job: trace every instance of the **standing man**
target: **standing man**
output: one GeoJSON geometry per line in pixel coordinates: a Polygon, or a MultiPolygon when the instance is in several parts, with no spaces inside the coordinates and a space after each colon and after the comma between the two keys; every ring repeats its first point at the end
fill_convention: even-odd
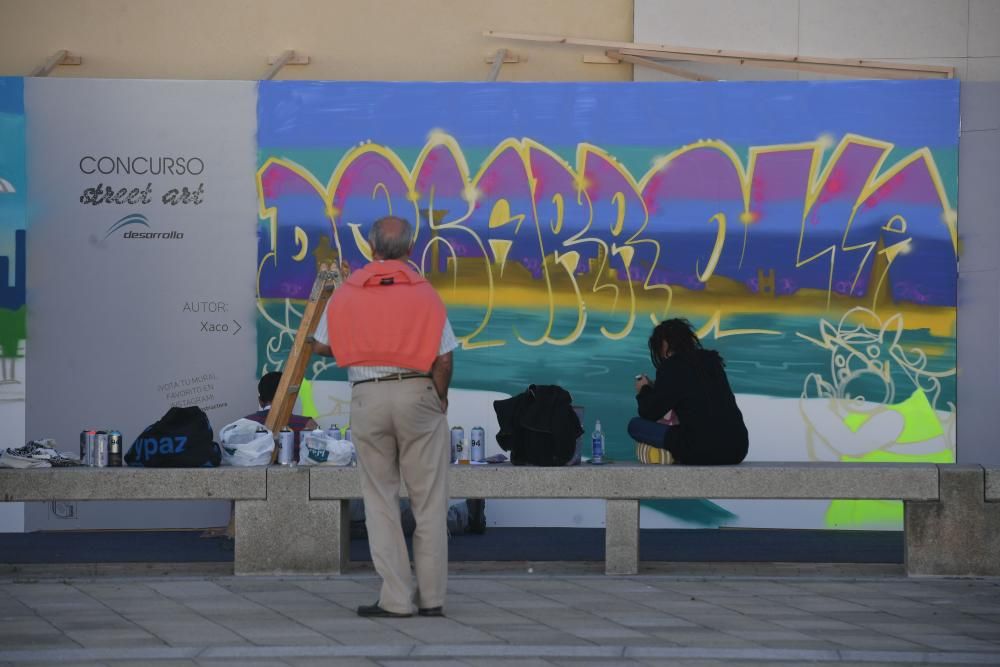
{"type": "Polygon", "coordinates": [[[376,570],[383,580],[379,598],[374,604],[359,606],[357,614],[366,617],[412,617],[415,605],[420,616],[442,616],[447,582],[447,477],[450,455],[447,394],[452,374],[452,350],[458,345],[441,299],[432,286],[406,263],[414,242],[412,226],[402,218],[391,216],[376,220],[368,235],[373,261],[350,275],[334,293],[315,334],[315,353],[335,357],[339,366],[348,368],[348,379],[352,384],[351,427],[358,458],[370,550],[376,570]],[[399,500],[400,478],[406,483],[416,524],[413,546],[417,585],[415,590],[400,517],[399,500]]]}

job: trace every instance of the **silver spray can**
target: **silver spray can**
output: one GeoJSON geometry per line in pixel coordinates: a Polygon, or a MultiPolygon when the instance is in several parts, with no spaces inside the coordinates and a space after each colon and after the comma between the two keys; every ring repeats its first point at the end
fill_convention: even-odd
{"type": "Polygon", "coordinates": [[[109,434],[104,430],[96,432],[95,442],[95,446],[92,452],[93,460],[92,465],[99,467],[107,467],[109,458],[109,434]]]}
{"type": "Polygon", "coordinates": [[[341,434],[340,429],[338,425],[334,423],[330,425],[326,432],[327,437],[332,439],[339,440],[341,439],[341,434]]]}
{"type": "Polygon", "coordinates": [[[351,427],[348,425],[345,430],[344,434],[343,439],[349,442],[352,442],[351,427]]]}
{"type": "Polygon", "coordinates": [[[96,465],[97,430],[89,430],[86,435],[86,444],[85,465],[90,466],[96,465]]]}
{"type": "Polygon", "coordinates": [[[485,430],[478,426],[471,429],[470,434],[471,461],[475,462],[483,462],[485,459],[485,430]]]}
{"type": "Polygon", "coordinates": [[[464,441],[464,429],[460,426],[453,426],[450,433],[451,443],[451,463],[457,463],[461,457],[464,441]]]}
{"type": "Polygon", "coordinates": [[[279,438],[279,457],[278,462],[282,465],[290,465],[294,463],[294,432],[286,426],[280,431],[279,438]]]}
{"type": "Polygon", "coordinates": [[[81,465],[90,466],[90,442],[93,438],[96,432],[92,430],[85,430],[80,432],[80,450],[79,459],[81,465]]]}

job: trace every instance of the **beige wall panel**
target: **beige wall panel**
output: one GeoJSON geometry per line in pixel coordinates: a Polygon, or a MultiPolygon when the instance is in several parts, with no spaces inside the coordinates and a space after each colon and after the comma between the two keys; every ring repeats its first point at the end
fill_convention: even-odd
{"type": "Polygon", "coordinates": [[[996,58],[972,58],[968,59],[968,69],[967,80],[972,81],[1000,81],[1000,57],[996,58]]]}
{"type": "Polygon", "coordinates": [[[743,0],[703,0],[697,3],[686,0],[635,0],[636,16],[643,18],[635,24],[635,41],[664,43],[675,45],[755,51],[770,51],[793,54],[797,48],[798,0],[761,0],[750,2],[743,0]]]}
{"type": "Polygon", "coordinates": [[[800,0],[800,29],[799,54],[804,55],[875,58],[890,57],[896,58],[966,57],[969,25],[969,0],[800,0]]]}
{"type": "Polygon", "coordinates": [[[1000,57],[1000,0],[971,0],[970,11],[969,57],[1000,57]]]}
{"type": "Polygon", "coordinates": [[[278,78],[366,80],[485,80],[491,68],[483,59],[503,45],[529,57],[526,63],[504,65],[499,80],[631,80],[631,65],[603,66],[583,64],[583,51],[520,43],[505,43],[481,36],[484,30],[562,34],[630,41],[632,37],[632,0],[420,0],[281,0],[0,0],[0,75],[25,75],[59,48],[84,57],[82,67],[59,67],[53,76],[234,79],[257,79],[268,70],[267,58],[290,48],[311,55],[311,65],[284,68],[278,78]]]}

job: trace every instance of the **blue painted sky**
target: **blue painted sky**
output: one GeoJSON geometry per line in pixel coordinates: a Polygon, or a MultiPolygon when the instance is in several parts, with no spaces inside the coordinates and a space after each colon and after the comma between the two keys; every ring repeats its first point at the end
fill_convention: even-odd
{"type": "Polygon", "coordinates": [[[826,133],[838,138],[849,131],[910,147],[927,146],[938,149],[957,146],[959,127],[959,82],[953,81],[919,81],[614,83],[261,82],[260,86],[258,139],[261,148],[337,148],[368,140],[393,146],[422,146],[429,130],[439,128],[455,136],[465,146],[492,146],[504,138],[528,136],[550,145],[572,145],[585,140],[604,146],[675,146],[704,138],[722,139],[733,145],[760,145],[813,140],[826,133]]]}
{"type": "Polygon", "coordinates": [[[17,191],[13,193],[0,193],[0,256],[10,257],[9,280],[13,280],[14,268],[14,230],[25,228],[25,200],[27,189],[25,173],[25,121],[23,111],[23,78],[0,77],[0,176],[12,184],[17,191]]]}

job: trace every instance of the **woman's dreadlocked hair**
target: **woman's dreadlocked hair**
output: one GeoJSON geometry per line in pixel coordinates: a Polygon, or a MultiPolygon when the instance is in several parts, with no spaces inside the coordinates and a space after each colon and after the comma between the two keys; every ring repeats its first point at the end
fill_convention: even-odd
{"type": "Polygon", "coordinates": [[[662,353],[663,341],[668,342],[670,354],[683,354],[702,349],[702,345],[690,322],[686,319],[680,318],[674,318],[662,322],[654,328],[648,342],[651,360],[655,368],[659,368],[665,359],[662,353]]]}

